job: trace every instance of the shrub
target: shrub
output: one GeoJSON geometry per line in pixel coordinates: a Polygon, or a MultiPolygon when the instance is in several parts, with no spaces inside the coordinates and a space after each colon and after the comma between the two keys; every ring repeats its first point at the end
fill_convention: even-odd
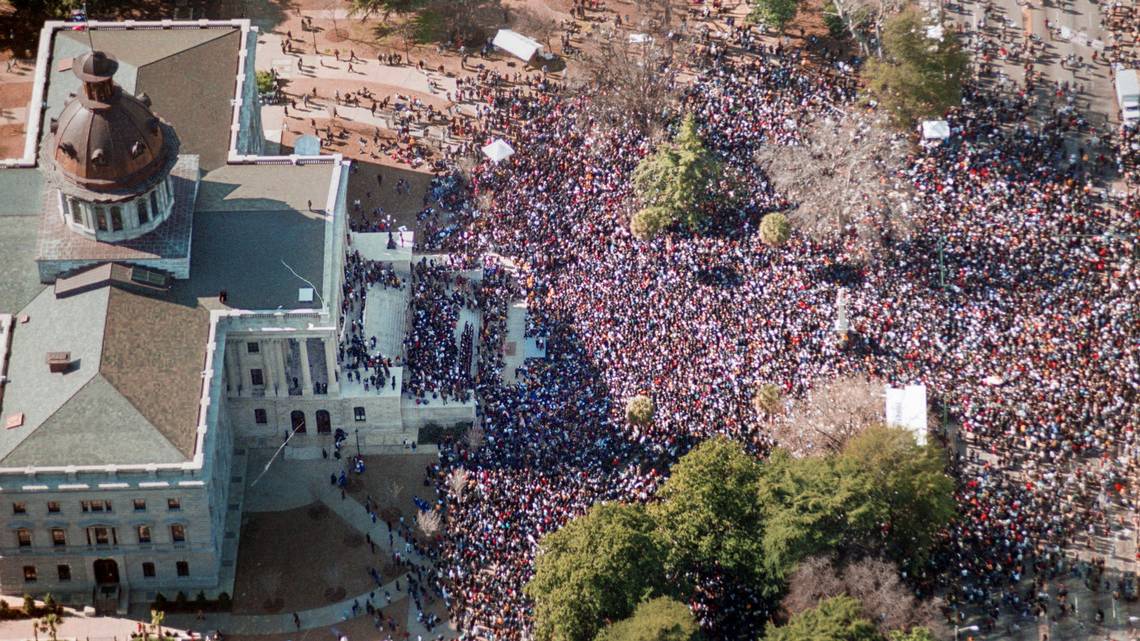
{"type": "Polygon", "coordinates": [[[268,71],[256,71],[256,81],[258,92],[263,94],[272,93],[275,88],[273,75],[268,71]]]}
{"type": "Polygon", "coordinates": [[[652,421],[655,408],[653,401],[647,395],[638,395],[628,399],[626,406],[626,418],[630,423],[638,425],[647,425],[652,421]]]}
{"type": "Polygon", "coordinates": [[[769,383],[757,385],[756,393],[753,398],[753,404],[754,408],[758,413],[766,415],[773,415],[779,413],[782,407],[783,399],[779,386],[769,383]]]}
{"type": "Polygon", "coordinates": [[[217,603],[218,609],[223,610],[228,610],[232,609],[232,600],[230,596],[227,592],[221,592],[216,599],[217,603]]]}
{"type": "Polygon", "coordinates": [[[179,591],[175,598],[175,605],[180,609],[184,609],[188,602],[188,597],[183,591],[179,591]]]}
{"type": "Polygon", "coordinates": [[[25,615],[29,616],[33,616],[36,612],[36,607],[34,598],[29,594],[25,594],[23,597],[23,611],[25,615]]]}
{"type": "Polygon", "coordinates": [[[783,245],[789,238],[791,233],[790,224],[787,218],[784,214],[776,212],[768,214],[762,219],[759,231],[761,240],[770,246],[777,247],[783,245]]]}

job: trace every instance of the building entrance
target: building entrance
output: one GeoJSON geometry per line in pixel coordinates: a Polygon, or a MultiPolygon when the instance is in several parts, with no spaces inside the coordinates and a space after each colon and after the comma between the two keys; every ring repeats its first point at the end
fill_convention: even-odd
{"type": "Polygon", "coordinates": [[[96,583],[100,585],[118,584],[120,580],[118,567],[116,561],[112,559],[99,559],[94,562],[94,573],[96,583]]]}

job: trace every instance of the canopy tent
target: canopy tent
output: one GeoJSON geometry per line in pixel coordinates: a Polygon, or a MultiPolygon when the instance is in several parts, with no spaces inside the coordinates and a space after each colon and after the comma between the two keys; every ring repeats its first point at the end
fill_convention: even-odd
{"type": "Polygon", "coordinates": [[[944,140],[950,138],[950,128],[948,122],[944,120],[937,120],[933,121],[924,121],[922,124],[922,136],[923,140],[944,140]]]}
{"type": "Polygon", "coordinates": [[[652,42],[653,39],[650,35],[641,33],[631,33],[629,36],[630,43],[635,44],[639,44],[652,42]]]}
{"type": "Polygon", "coordinates": [[[501,139],[497,139],[482,148],[482,153],[496,164],[513,155],[516,151],[507,143],[501,139]]]}
{"type": "Polygon", "coordinates": [[[536,54],[542,50],[542,45],[538,42],[530,38],[509,29],[500,29],[497,33],[492,42],[493,45],[508,52],[526,62],[529,62],[536,54]]]}
{"type": "Polygon", "coordinates": [[[906,429],[914,434],[919,445],[925,445],[927,434],[927,393],[924,385],[909,385],[903,388],[886,387],[885,415],[887,425],[906,429]]]}

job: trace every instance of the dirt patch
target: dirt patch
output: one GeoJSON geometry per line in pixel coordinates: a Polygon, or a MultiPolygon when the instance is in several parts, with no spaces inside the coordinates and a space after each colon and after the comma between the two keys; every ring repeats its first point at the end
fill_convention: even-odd
{"type": "Polygon", "coordinates": [[[386,638],[401,639],[405,631],[408,614],[409,599],[403,598],[378,611],[380,622],[379,628],[374,618],[366,615],[339,622],[333,625],[296,632],[268,635],[236,635],[226,634],[225,639],[235,641],[300,641],[304,639],[335,639],[344,634],[351,640],[376,639],[386,638]]]}
{"type": "Polygon", "coordinates": [[[417,510],[413,502],[413,497],[418,497],[429,502],[435,501],[434,487],[424,485],[425,467],[433,464],[438,460],[435,454],[403,454],[401,455],[382,455],[365,457],[369,472],[360,477],[364,483],[358,488],[350,488],[353,497],[363,503],[370,497],[380,508],[377,512],[382,518],[395,522],[402,516],[409,525],[414,521],[417,510]]]}
{"type": "Polygon", "coordinates": [[[432,179],[431,174],[400,167],[366,162],[355,162],[349,180],[347,205],[353,224],[365,226],[386,223],[390,215],[392,225],[396,227],[404,226],[414,231],[419,231],[416,217],[423,207],[424,195],[432,179]],[[401,179],[410,187],[405,191],[402,187],[397,193],[397,185],[401,179]],[[359,199],[360,207],[358,212],[355,204],[359,199]],[[377,175],[382,176],[381,181],[377,183],[377,175]],[[377,211],[378,206],[384,213],[377,211]]]}
{"type": "Polygon", "coordinates": [[[362,536],[324,505],[315,504],[281,512],[248,513],[244,516],[235,582],[234,614],[254,614],[302,610],[322,606],[351,594],[360,594],[375,586],[367,572],[368,567],[380,567],[384,561],[371,553],[362,536]]]}

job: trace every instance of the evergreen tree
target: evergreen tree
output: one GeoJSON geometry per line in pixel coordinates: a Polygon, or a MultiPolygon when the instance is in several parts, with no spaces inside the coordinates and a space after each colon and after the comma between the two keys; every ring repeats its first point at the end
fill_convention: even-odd
{"type": "Polygon", "coordinates": [[[723,168],[722,164],[700,139],[695,120],[691,114],[685,118],[672,142],[662,143],[655,152],[642,159],[634,173],[633,179],[635,192],[642,206],[631,221],[632,232],[640,238],[649,238],[670,225],[681,224],[695,230],[711,209],[718,196],[720,179],[723,168]]]}
{"type": "Polygon", "coordinates": [[[598,634],[595,641],[697,641],[701,638],[699,627],[689,609],[685,604],[665,596],[639,604],[632,617],[609,625],[598,634]]]}
{"type": "Polygon", "coordinates": [[[606,621],[629,617],[643,598],[665,593],[664,554],[653,537],[654,523],[642,507],[615,503],[595,504],[588,513],[567,523],[563,528],[543,538],[535,562],[535,572],[525,591],[535,602],[535,638],[539,641],[591,641],[606,621]]]}
{"type": "Polygon", "coordinates": [[[918,9],[912,7],[888,20],[883,35],[883,59],[871,59],[865,68],[868,95],[890,114],[895,123],[904,127],[912,126],[917,120],[942,117],[948,109],[960,104],[962,86],[967,76],[968,58],[952,35],[946,31],[939,40],[927,36],[927,24],[918,9]]]}

